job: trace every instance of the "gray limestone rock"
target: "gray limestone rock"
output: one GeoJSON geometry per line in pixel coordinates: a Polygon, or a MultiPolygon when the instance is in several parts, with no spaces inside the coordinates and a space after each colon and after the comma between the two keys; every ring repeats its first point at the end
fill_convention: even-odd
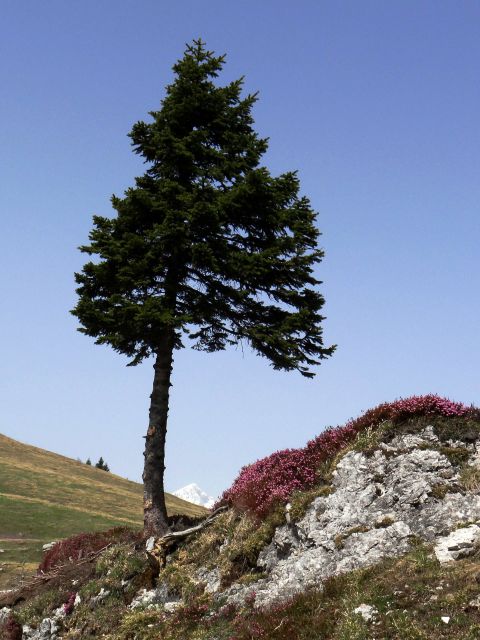
{"type": "Polygon", "coordinates": [[[0,624],[4,623],[8,618],[10,614],[10,608],[6,607],[0,609],[0,624]]]}
{"type": "Polygon", "coordinates": [[[149,609],[158,608],[167,605],[167,608],[173,608],[173,606],[178,605],[181,601],[178,597],[170,593],[167,584],[163,582],[158,585],[155,589],[149,590],[143,589],[132,601],[129,606],[130,609],[149,609]]]}
{"type": "MultiPolygon", "coordinates": [[[[458,469],[436,448],[438,441],[430,426],[422,434],[398,436],[369,455],[351,450],[338,463],[332,479],[334,491],[329,495],[316,498],[300,521],[277,529],[271,543],[263,549],[258,558],[258,566],[269,575],[250,586],[233,585],[225,593],[228,602],[241,603],[251,593],[255,592],[256,606],[267,606],[310,588],[320,588],[327,577],[375,564],[385,557],[394,557],[408,552],[413,539],[418,538],[432,542],[445,535],[460,524],[480,520],[480,496],[459,491],[458,482],[458,469]]],[[[448,548],[451,553],[466,554],[466,543],[459,549],[448,548]]],[[[473,445],[472,456],[478,455],[473,445]]]]}
{"type": "Polygon", "coordinates": [[[33,629],[27,625],[23,626],[22,640],[59,640],[58,631],[59,631],[59,627],[56,621],[50,618],[44,618],[37,629],[33,629]]]}
{"type": "Polygon", "coordinates": [[[466,610],[473,610],[480,611],[480,596],[477,596],[477,597],[471,600],[468,604],[466,608],[466,610]]]}
{"type": "Polygon", "coordinates": [[[93,610],[94,609],[99,605],[110,595],[110,591],[106,590],[102,587],[99,593],[90,600],[89,604],[89,608],[93,610]]]}
{"type": "Polygon", "coordinates": [[[375,621],[375,619],[378,614],[378,610],[373,606],[365,604],[362,604],[354,609],[354,613],[359,614],[365,621],[370,623],[375,621]]]}
{"type": "Polygon", "coordinates": [[[435,555],[441,564],[445,564],[473,554],[480,542],[480,526],[474,524],[466,527],[460,528],[443,537],[438,538],[437,542],[434,548],[435,555]]]}
{"type": "Polygon", "coordinates": [[[221,576],[220,571],[217,567],[212,570],[209,570],[203,567],[198,569],[196,573],[196,577],[198,581],[205,584],[205,593],[215,593],[219,591],[221,582],[221,576]]]}

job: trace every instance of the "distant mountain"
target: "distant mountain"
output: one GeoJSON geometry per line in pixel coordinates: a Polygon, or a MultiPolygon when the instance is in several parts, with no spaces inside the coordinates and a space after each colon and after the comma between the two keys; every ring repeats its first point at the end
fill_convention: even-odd
{"type": "Polygon", "coordinates": [[[204,507],[208,509],[212,508],[216,501],[216,499],[210,496],[195,483],[191,483],[180,489],[173,492],[173,495],[184,500],[204,507]]]}

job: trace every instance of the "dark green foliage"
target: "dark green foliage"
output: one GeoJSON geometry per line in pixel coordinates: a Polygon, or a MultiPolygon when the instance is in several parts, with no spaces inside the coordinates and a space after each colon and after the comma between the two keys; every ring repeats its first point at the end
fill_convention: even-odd
{"type": "Polygon", "coordinates": [[[91,458],[88,458],[85,463],[86,465],[91,466],[92,464],[91,460],[89,459],[91,458]]]}
{"type": "Polygon", "coordinates": [[[103,460],[103,457],[100,457],[98,461],[95,465],[96,468],[106,471],[110,471],[108,464],[103,460]]]}
{"type": "Polygon", "coordinates": [[[187,48],[184,57],[174,65],[175,80],[169,85],[159,110],[150,112],[151,122],[137,122],[129,135],[135,152],[143,158],[149,168],[121,198],[112,196],[116,218],[95,216],[89,244],[80,249],[94,258],[76,276],[79,300],[73,312],[82,324],[80,331],[130,357],[132,365],[157,352],[161,337],[174,330],[176,348],[183,346],[182,339],[188,335],[196,349],[211,351],[223,350],[228,345],[244,342],[270,361],[275,369],[297,370],[306,376],[314,376],[310,368],[332,354],[335,347],[323,348],[321,327],[323,299],[313,270],[324,254],[317,246],[318,232],[309,199],[299,195],[299,177],[292,171],[274,178],[260,162],[268,143],[254,132],[251,110],[257,98],[255,94],[241,98],[242,78],[221,87],[214,83],[224,64],[224,56],[217,57],[198,40],[187,48]]]}
{"type": "Polygon", "coordinates": [[[477,407],[472,407],[468,412],[466,416],[443,416],[439,415],[421,416],[415,416],[399,423],[391,422],[385,429],[382,434],[382,440],[388,442],[395,437],[404,434],[410,433],[414,434],[431,425],[435,434],[443,444],[452,441],[460,441],[468,445],[477,440],[480,436],[480,417],[477,407]]]}
{"type": "MultiPolygon", "coordinates": [[[[51,617],[54,611],[66,602],[71,592],[69,591],[70,585],[66,584],[58,585],[46,588],[32,597],[30,596],[22,606],[16,613],[19,620],[22,624],[27,624],[30,626],[36,626],[46,617],[51,617]]],[[[0,636],[3,640],[3,636],[0,636]]]]}
{"type": "Polygon", "coordinates": [[[438,448],[439,452],[446,456],[449,460],[452,465],[456,466],[460,466],[466,463],[469,457],[471,452],[467,449],[463,447],[454,447],[442,446],[438,448]]]}
{"type": "Polygon", "coordinates": [[[455,441],[461,441],[468,445],[480,438],[480,416],[477,408],[472,408],[470,414],[464,420],[457,418],[448,419],[439,417],[431,422],[433,425],[435,434],[442,442],[455,441]]]}

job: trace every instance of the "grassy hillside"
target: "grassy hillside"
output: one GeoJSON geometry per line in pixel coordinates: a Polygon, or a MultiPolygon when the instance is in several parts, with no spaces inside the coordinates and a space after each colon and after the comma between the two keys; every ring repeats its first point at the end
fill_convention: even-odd
{"type": "MultiPolygon", "coordinates": [[[[42,544],[83,531],[96,531],[120,525],[142,528],[142,485],[62,456],[18,442],[0,434],[0,589],[6,589],[14,574],[31,571],[39,562],[42,544]]],[[[167,507],[170,514],[202,515],[205,510],[167,493],[167,507]]]]}
{"type": "MultiPolygon", "coordinates": [[[[412,534],[404,557],[387,558],[378,553],[378,564],[343,574],[341,570],[302,593],[272,605],[255,607],[255,601],[269,570],[258,562],[259,554],[271,542],[277,527],[287,523],[285,501],[289,498],[289,524],[298,522],[316,496],[327,496],[337,491],[333,474],[343,456],[350,451],[363,452],[366,457],[373,456],[380,445],[390,444],[383,454],[390,459],[393,437],[415,435],[430,427],[438,440],[419,444],[419,451],[437,450],[447,457],[458,474],[453,493],[479,492],[479,468],[466,465],[465,454],[472,454],[472,443],[480,441],[480,411],[432,396],[411,398],[375,407],[344,427],[326,432],[303,449],[282,451],[241,470],[244,483],[236,481],[223,500],[236,503],[237,508],[222,511],[202,531],[168,549],[168,561],[163,565],[163,546],[159,551],[159,568],[136,542],[120,536],[97,556],[75,538],[65,543],[65,554],[50,565],[57,569],[14,592],[0,597],[0,606],[13,606],[9,624],[19,632],[23,623],[37,628],[44,618],[51,617],[63,605],[66,615],[60,623],[62,637],[68,640],[103,638],[113,640],[277,640],[476,640],[480,637],[480,547],[472,549],[472,555],[441,566],[430,542],[412,534]],[[254,490],[263,491],[262,481],[270,483],[292,478],[299,460],[312,465],[320,460],[315,485],[289,491],[293,485],[284,483],[285,500],[278,500],[260,517],[254,490]],[[224,596],[237,594],[245,586],[251,591],[245,598],[225,605],[224,596]],[[78,562],[73,554],[81,547],[84,553],[78,562]],[[319,443],[323,446],[321,457],[318,453],[319,443]],[[461,446],[449,446],[452,440],[461,446]],[[244,504],[243,513],[237,505],[244,504]]],[[[349,536],[367,533],[360,524],[331,540],[338,550],[349,536]]],[[[432,493],[432,500],[442,501],[447,493],[432,493]]],[[[385,529],[393,523],[387,518],[378,524],[385,529]]],[[[296,557],[302,565],[301,551],[296,557]]],[[[322,563],[323,550],[317,560],[322,563]]]]}

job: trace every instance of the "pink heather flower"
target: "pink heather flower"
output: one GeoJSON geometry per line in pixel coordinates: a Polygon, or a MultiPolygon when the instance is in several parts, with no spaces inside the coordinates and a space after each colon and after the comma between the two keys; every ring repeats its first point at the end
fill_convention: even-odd
{"type": "Polygon", "coordinates": [[[243,467],[230,489],[225,491],[218,504],[228,504],[242,511],[246,511],[258,517],[264,517],[276,504],[286,502],[294,491],[310,489],[317,481],[317,474],[320,463],[330,459],[354,439],[357,433],[367,428],[374,428],[384,421],[389,420],[397,424],[412,417],[436,415],[451,417],[464,417],[473,409],[463,404],[432,394],[422,396],[414,396],[389,403],[384,403],[367,411],[358,418],[350,420],[343,426],[327,429],[301,449],[288,449],[276,452],[247,466],[243,467]]]}

